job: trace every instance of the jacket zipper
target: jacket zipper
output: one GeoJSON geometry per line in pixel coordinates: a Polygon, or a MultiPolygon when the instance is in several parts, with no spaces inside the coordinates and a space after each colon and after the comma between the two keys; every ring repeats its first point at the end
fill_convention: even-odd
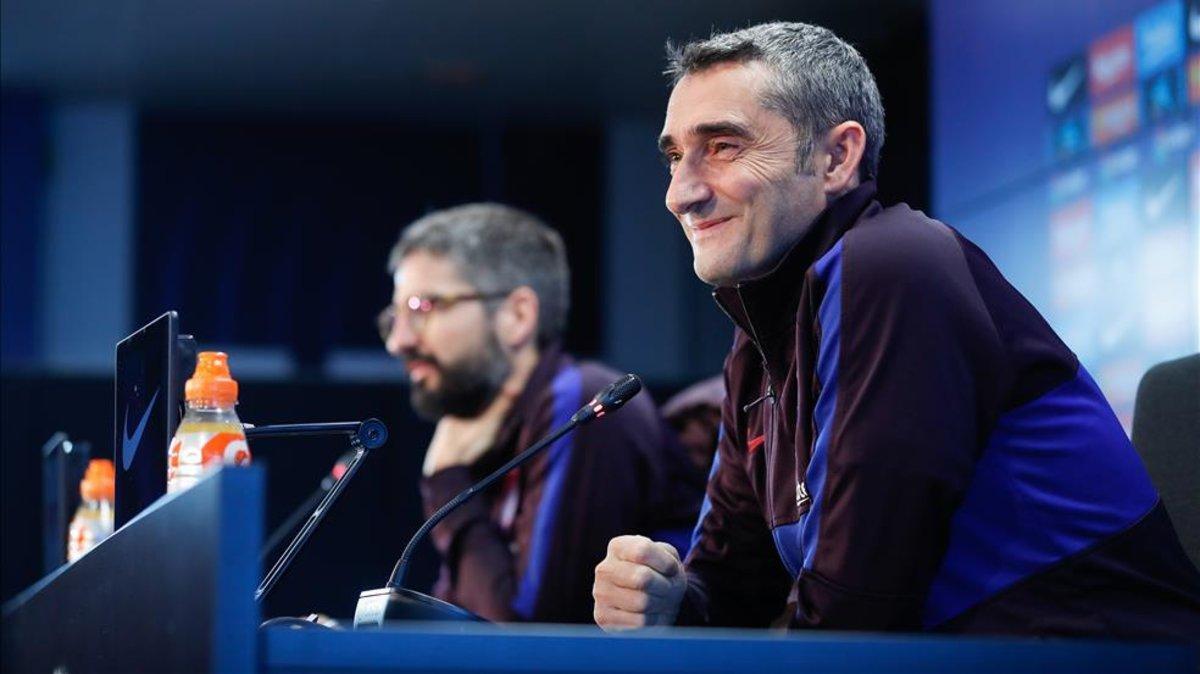
{"type": "MultiPolygon", "coordinates": [[[[747,412],[755,406],[768,399],[772,400],[771,404],[765,415],[763,432],[764,440],[763,453],[766,467],[770,465],[770,461],[766,454],[771,450],[774,443],[772,441],[775,429],[777,399],[770,370],[755,328],[747,309],[739,285],[736,289],[749,330],[751,339],[760,357],[764,375],[767,381],[767,391],[757,399],[743,406],[743,413],[747,412]]],[[[767,508],[771,515],[767,522],[773,521],[774,516],[773,495],[774,490],[771,477],[768,471],[764,478],[767,508]]],[[[717,305],[736,326],[739,322],[734,318],[722,303],[718,301],[717,305]]]]}
{"type": "Polygon", "coordinates": [[[747,307],[739,285],[736,289],[739,300],[742,305],[743,312],[746,317],[746,323],[750,330],[751,339],[760,357],[764,375],[767,381],[767,391],[757,399],[749,403],[743,408],[744,412],[770,397],[774,405],[775,396],[773,380],[763,348],[747,307]]]}
{"type": "MultiPolygon", "coordinates": [[[[765,355],[763,351],[753,324],[751,320],[739,287],[737,287],[738,298],[742,305],[743,311],[746,315],[746,322],[749,329],[751,340],[760,357],[760,361],[767,381],[767,389],[764,394],[743,406],[743,414],[769,398],[774,401],[776,396],[772,379],[765,355]]],[[[735,326],[740,324],[719,299],[715,303],[719,308],[735,326]]]]}
{"type": "Polygon", "coordinates": [[[744,413],[748,412],[756,406],[769,398],[774,402],[775,393],[770,383],[768,383],[767,391],[761,396],[743,406],[742,409],[744,413]]]}

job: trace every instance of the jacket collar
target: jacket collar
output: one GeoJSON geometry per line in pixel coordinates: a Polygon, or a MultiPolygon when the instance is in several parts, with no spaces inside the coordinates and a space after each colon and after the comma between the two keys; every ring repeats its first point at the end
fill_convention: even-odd
{"type": "Polygon", "coordinates": [[[806,272],[821,256],[828,252],[874,200],[876,189],[874,181],[866,181],[829,204],[772,271],[763,277],[728,287],[718,287],[712,292],[716,302],[758,347],[773,379],[781,379],[786,364],[771,356],[779,353],[793,326],[806,272]]]}
{"type": "Polygon", "coordinates": [[[511,416],[518,418],[522,421],[541,411],[539,403],[543,397],[543,392],[550,386],[560,370],[564,360],[570,358],[563,353],[560,342],[554,342],[540,349],[538,361],[530,375],[521,393],[513,405],[511,416]]]}
{"type": "Polygon", "coordinates": [[[501,463],[511,457],[511,454],[522,449],[514,446],[519,440],[521,429],[533,421],[541,409],[540,402],[546,389],[551,385],[565,361],[571,359],[563,351],[558,341],[541,348],[538,361],[530,375],[522,391],[514,402],[510,412],[497,434],[494,448],[504,448],[501,463]]]}

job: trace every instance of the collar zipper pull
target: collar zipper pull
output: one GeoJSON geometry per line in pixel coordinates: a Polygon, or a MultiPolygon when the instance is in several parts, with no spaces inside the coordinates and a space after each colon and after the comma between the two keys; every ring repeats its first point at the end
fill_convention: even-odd
{"type": "Polygon", "coordinates": [[[769,385],[765,394],[743,406],[743,413],[747,413],[751,409],[769,398],[774,400],[775,394],[771,385],[769,385]]]}

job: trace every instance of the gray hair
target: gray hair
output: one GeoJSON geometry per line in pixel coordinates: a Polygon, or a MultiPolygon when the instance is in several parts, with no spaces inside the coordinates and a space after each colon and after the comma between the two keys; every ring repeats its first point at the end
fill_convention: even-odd
{"type": "Polygon", "coordinates": [[[723,63],[764,62],[774,75],[764,95],[763,105],[780,113],[790,121],[802,139],[797,161],[801,167],[808,167],[817,137],[838,124],[852,119],[863,125],[866,134],[864,154],[859,170],[860,179],[866,180],[877,176],[880,153],[885,137],[884,111],[875,79],[858,51],[826,28],[798,22],[774,22],[761,24],[734,32],[713,34],[709,39],[693,41],[680,46],[667,42],[668,65],[665,72],[675,85],[686,75],[723,63]]]}
{"type": "Polygon", "coordinates": [[[569,272],[564,246],[559,234],[528,212],[497,203],[476,203],[433,212],[417,220],[405,229],[390,253],[388,271],[393,274],[409,254],[419,251],[445,257],[453,261],[464,278],[480,292],[504,292],[523,286],[529,286],[539,298],[538,344],[543,347],[557,340],[564,331],[569,307],[569,272]]]}

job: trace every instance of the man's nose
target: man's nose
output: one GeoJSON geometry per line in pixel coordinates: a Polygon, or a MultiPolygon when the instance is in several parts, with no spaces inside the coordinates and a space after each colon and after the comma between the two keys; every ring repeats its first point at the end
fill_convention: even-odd
{"type": "Polygon", "coordinates": [[[386,349],[392,356],[399,357],[405,353],[414,349],[418,344],[419,336],[412,328],[409,321],[399,313],[393,320],[391,330],[385,343],[386,349]]]}
{"type": "Polygon", "coordinates": [[[713,193],[711,188],[699,169],[688,162],[682,161],[677,164],[666,193],[666,205],[669,211],[678,217],[700,209],[712,199],[713,193]]]}

